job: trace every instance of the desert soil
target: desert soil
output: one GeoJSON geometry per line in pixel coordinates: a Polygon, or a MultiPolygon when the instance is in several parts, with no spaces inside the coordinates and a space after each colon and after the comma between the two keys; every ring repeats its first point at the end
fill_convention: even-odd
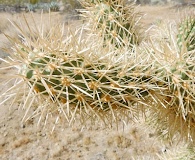
{"type": "MultiPolygon", "coordinates": [[[[20,109],[16,103],[11,107],[6,104],[0,105],[0,159],[5,160],[80,160],[137,160],[141,159],[145,160],[170,159],[179,159],[177,156],[185,155],[185,151],[187,147],[186,142],[175,143],[177,142],[171,144],[159,138],[159,135],[142,120],[144,119],[139,120],[134,123],[130,123],[125,126],[118,129],[112,128],[112,129],[99,126],[89,126],[82,128],[78,125],[70,126],[67,124],[57,124],[54,131],[51,133],[53,123],[48,123],[43,129],[43,126],[37,126],[36,118],[31,120],[24,124],[21,123],[25,110],[20,109]]],[[[144,13],[145,15],[142,21],[149,27],[162,21],[167,20],[178,20],[178,15],[180,15],[178,8],[167,6],[142,6],[138,9],[144,13]]],[[[7,18],[15,21],[23,15],[20,13],[13,14],[5,13],[0,13],[0,48],[5,47],[10,47],[11,45],[2,33],[3,32],[10,34],[16,34],[16,32],[7,21],[7,18]]],[[[67,21],[64,14],[54,13],[53,16],[53,20],[59,19],[64,22],[67,21]]],[[[7,70],[0,70],[1,77],[14,71],[7,70]]],[[[77,20],[73,20],[65,23],[70,23],[74,25],[80,24],[77,20]]],[[[0,49],[0,57],[6,57],[6,54],[0,49]]],[[[35,16],[39,20],[40,14],[36,13],[35,16]]],[[[2,69],[4,63],[1,63],[1,69],[2,69]]],[[[184,9],[185,13],[188,9],[184,9]]],[[[8,86],[0,86],[3,87],[10,87],[8,86]]]]}

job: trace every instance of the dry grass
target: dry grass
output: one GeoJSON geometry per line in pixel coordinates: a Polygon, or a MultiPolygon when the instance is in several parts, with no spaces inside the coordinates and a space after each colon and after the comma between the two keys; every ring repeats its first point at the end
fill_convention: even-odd
{"type": "MultiPolygon", "coordinates": [[[[27,21],[30,25],[31,29],[36,30],[37,28],[40,32],[43,31],[43,34],[47,34],[50,28],[50,26],[60,23],[64,23],[66,29],[67,25],[72,26],[71,28],[74,28],[81,24],[79,23],[81,22],[77,22],[70,19],[66,19],[67,15],[65,14],[56,13],[52,12],[53,13],[43,13],[42,15],[39,13],[18,13],[14,14],[6,13],[0,13],[0,55],[1,57],[5,57],[7,54],[4,53],[6,52],[1,49],[3,48],[7,48],[9,49],[12,44],[10,44],[10,42],[6,37],[4,34],[11,35],[11,37],[19,39],[21,38],[18,30],[14,27],[12,23],[16,23],[21,24],[23,32],[29,33],[29,28],[28,28],[24,19],[24,14],[25,16],[27,21]]],[[[66,34],[66,30],[65,28],[65,32],[66,34]]]]}
{"type": "MultiPolygon", "coordinates": [[[[15,22],[19,24],[23,27],[24,32],[28,32],[28,28],[24,19],[24,14],[27,21],[31,28],[34,28],[38,27],[38,29],[42,29],[45,33],[49,30],[50,26],[60,23],[65,23],[65,25],[72,25],[73,21],[71,19],[69,20],[66,19],[67,15],[68,14],[62,14],[54,12],[50,13],[42,13],[44,14],[38,13],[18,13],[14,14],[4,13],[0,13],[0,34],[5,33],[9,35],[12,35],[12,37],[17,37],[18,32],[15,27],[14,28],[12,24],[11,26],[11,22],[15,22]],[[42,24],[44,25],[41,25],[42,24]]],[[[76,27],[78,24],[79,23],[74,21],[74,23],[73,27],[76,27]]]]}
{"type": "MultiPolygon", "coordinates": [[[[42,15],[39,13],[25,13],[25,16],[28,23],[32,29],[36,29],[36,27],[42,27],[43,27],[43,31],[44,29],[46,33],[48,29],[48,28],[52,25],[61,21],[63,22],[63,19],[62,21],[63,16],[57,13],[51,13],[49,17],[49,13],[42,14],[42,15]],[[41,24],[45,24],[43,26],[39,25],[41,24]]],[[[12,35],[12,37],[16,37],[12,34],[17,35],[18,33],[18,32],[14,26],[10,24],[15,22],[21,25],[24,32],[30,32],[27,30],[29,30],[28,26],[27,26],[24,18],[24,14],[22,13],[18,13],[20,14],[15,14],[12,16],[7,18],[7,23],[9,24],[5,30],[4,28],[4,33],[9,34],[7,35],[12,35]]],[[[9,15],[8,13],[7,15],[9,15]]],[[[42,28],[38,28],[40,29],[42,28]]]]}

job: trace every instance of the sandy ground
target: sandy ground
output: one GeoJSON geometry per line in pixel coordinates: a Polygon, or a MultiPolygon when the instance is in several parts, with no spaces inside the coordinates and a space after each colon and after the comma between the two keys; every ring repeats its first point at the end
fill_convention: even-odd
{"type": "MultiPolygon", "coordinates": [[[[138,120],[137,122],[128,124],[124,127],[120,127],[118,130],[114,128],[111,129],[99,126],[89,126],[82,128],[78,125],[70,126],[66,123],[62,124],[57,124],[52,134],[51,133],[53,123],[47,124],[45,128],[41,125],[37,127],[37,117],[24,124],[21,123],[25,111],[19,108],[17,104],[10,106],[5,104],[0,106],[0,159],[3,160],[78,160],[137,160],[149,160],[166,159],[175,160],[185,156],[181,159],[189,158],[184,155],[188,153],[186,150],[188,145],[184,142],[176,143],[171,144],[165,141],[162,141],[154,131],[145,124],[143,120],[138,120]]],[[[142,18],[147,27],[165,20],[178,20],[178,9],[172,8],[169,6],[160,7],[145,6],[140,8],[140,10],[147,14],[142,18]]],[[[12,46],[11,45],[1,32],[16,34],[14,30],[5,19],[9,18],[15,21],[22,15],[20,14],[16,14],[0,13],[0,48],[12,46]]],[[[58,18],[63,21],[67,21],[64,15],[56,13],[53,16],[54,20],[58,18]]],[[[3,70],[0,74],[8,74],[10,70],[3,70]]],[[[0,52],[0,57],[6,57],[2,50],[0,52]]],[[[70,22],[77,25],[77,21],[70,22]]],[[[51,118],[51,121],[55,121],[55,118],[51,118]]],[[[36,16],[39,17],[38,13],[36,16]]]]}

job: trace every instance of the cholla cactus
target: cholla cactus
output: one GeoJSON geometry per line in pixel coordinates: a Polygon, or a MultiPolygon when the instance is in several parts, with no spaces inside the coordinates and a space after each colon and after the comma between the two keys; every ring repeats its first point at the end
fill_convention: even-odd
{"type": "MultiPolygon", "coordinates": [[[[127,28],[120,26],[117,20],[111,21],[107,19],[109,15],[115,13],[115,8],[111,6],[116,4],[121,1],[109,1],[112,5],[105,4],[109,9],[104,10],[97,24],[102,25],[106,22],[111,23],[106,25],[102,44],[102,36],[97,36],[98,32],[88,33],[92,31],[84,26],[80,27],[74,32],[64,34],[64,25],[55,25],[49,29],[48,35],[43,34],[42,28],[36,26],[34,30],[25,18],[26,25],[30,29],[28,34],[16,22],[14,25],[20,32],[21,41],[6,35],[13,42],[12,55],[9,60],[4,60],[9,66],[4,68],[16,68],[19,72],[10,76],[13,78],[7,82],[14,82],[13,86],[1,94],[0,98],[5,97],[1,103],[2,104],[13,98],[11,105],[18,101],[26,110],[24,121],[33,115],[29,114],[30,108],[34,108],[33,116],[39,114],[41,119],[53,113],[57,113],[57,120],[63,116],[70,123],[79,119],[84,123],[88,119],[92,119],[96,121],[100,119],[106,124],[110,124],[135,117],[141,112],[143,114],[150,113],[157,123],[157,127],[166,131],[169,136],[174,136],[178,132],[185,138],[195,140],[195,114],[194,110],[195,102],[195,58],[193,50],[189,53],[179,51],[176,40],[173,37],[173,32],[165,38],[157,36],[161,40],[154,39],[155,44],[146,46],[138,46],[133,43],[129,45],[122,42],[128,37],[126,33],[127,28]],[[122,38],[118,34],[115,38],[111,38],[108,31],[115,29],[124,33],[122,38]],[[105,45],[105,42],[110,42],[111,45],[105,45]],[[118,47],[113,50],[113,44],[118,47]],[[117,25],[113,29],[112,23],[117,25]],[[129,46],[134,48],[134,50],[129,49],[129,46]],[[104,19],[104,12],[107,18],[104,19]],[[117,39],[118,35],[121,38],[117,39]]],[[[103,32],[102,26],[94,25],[99,29],[103,32]]],[[[8,80],[6,79],[0,83],[2,84],[8,80]]]]}
{"type": "Polygon", "coordinates": [[[84,17],[87,17],[88,22],[91,24],[95,32],[99,32],[100,36],[104,39],[106,46],[110,43],[117,47],[127,45],[131,47],[135,44],[139,44],[143,37],[141,35],[141,26],[139,22],[141,18],[141,14],[135,11],[135,5],[132,3],[128,3],[127,4],[125,0],[99,0],[95,1],[87,1],[82,2],[82,4],[86,10],[82,11],[84,17]]]}
{"type": "MultiPolygon", "coordinates": [[[[15,75],[19,80],[15,85],[13,90],[8,89],[1,97],[17,96],[12,103],[21,100],[20,104],[27,109],[24,120],[29,119],[29,108],[33,108],[34,104],[37,108],[34,114],[40,114],[43,119],[41,110],[45,109],[47,114],[54,112],[58,112],[60,116],[64,115],[65,119],[71,124],[79,114],[82,120],[90,118],[102,119],[104,123],[112,124],[114,120],[116,122],[120,119],[133,117],[137,111],[136,106],[130,105],[138,103],[145,104],[144,97],[147,96],[147,89],[145,85],[128,84],[132,81],[137,81],[140,83],[144,83],[145,78],[142,77],[141,70],[139,70],[139,78],[135,76],[132,76],[131,80],[127,77],[134,74],[128,72],[138,72],[136,65],[132,61],[132,64],[136,66],[128,69],[126,64],[123,62],[129,60],[122,56],[118,56],[118,50],[115,54],[109,52],[109,48],[100,46],[95,35],[85,40],[82,37],[83,30],[81,29],[77,30],[74,34],[64,37],[63,25],[56,25],[50,28],[49,33],[45,37],[36,25],[35,29],[29,28],[29,34],[25,33],[18,24],[14,24],[18,29],[22,38],[22,41],[13,39],[7,35],[7,37],[14,43],[12,57],[8,63],[10,65],[17,68],[19,72],[15,75]],[[14,93],[14,91],[18,92],[18,88],[22,86],[19,93],[14,93]]],[[[30,26],[26,20],[26,26],[30,26]]]]}
{"type": "Polygon", "coordinates": [[[158,92],[154,98],[156,102],[156,106],[152,106],[151,109],[152,116],[148,116],[152,119],[150,122],[156,122],[155,125],[164,135],[170,138],[175,137],[179,132],[181,137],[181,138],[193,140],[195,139],[195,129],[194,125],[195,119],[195,113],[193,107],[195,104],[195,91],[194,93],[195,85],[195,81],[194,77],[195,73],[195,54],[194,50],[190,51],[181,51],[177,44],[177,40],[174,38],[177,33],[177,29],[172,26],[176,25],[170,25],[170,28],[163,27],[163,33],[167,33],[165,37],[158,37],[162,34],[157,33],[157,38],[161,39],[161,41],[156,39],[152,46],[149,50],[153,48],[154,49],[150,52],[154,54],[153,57],[156,61],[159,71],[155,73],[155,77],[161,81],[161,85],[165,89],[158,92]]]}
{"type": "Polygon", "coordinates": [[[50,10],[54,12],[56,12],[60,10],[60,6],[58,2],[52,1],[49,5],[50,10]]]}
{"type": "Polygon", "coordinates": [[[29,12],[27,11],[31,11],[35,12],[36,7],[37,9],[37,4],[32,4],[34,5],[30,4],[26,4],[26,8],[27,6],[26,11],[29,12]]]}
{"type": "Polygon", "coordinates": [[[179,32],[177,36],[177,42],[179,46],[180,50],[185,50],[190,51],[195,50],[195,18],[192,16],[186,18],[180,23],[179,28],[179,32]]]}

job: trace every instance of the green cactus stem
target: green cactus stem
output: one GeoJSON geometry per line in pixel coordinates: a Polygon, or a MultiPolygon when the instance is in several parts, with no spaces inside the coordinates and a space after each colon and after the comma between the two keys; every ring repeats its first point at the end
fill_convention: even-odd
{"type": "Polygon", "coordinates": [[[126,45],[132,48],[135,44],[139,44],[141,41],[143,37],[141,35],[141,26],[139,22],[140,18],[141,18],[141,14],[136,12],[134,4],[129,4],[124,1],[125,0],[121,0],[113,1],[109,0],[103,1],[105,0],[101,1],[89,1],[81,3],[83,4],[83,5],[86,10],[82,11],[84,17],[87,17],[89,20],[89,22],[94,30],[94,32],[99,32],[105,43],[104,42],[105,45],[112,44],[118,48],[118,47],[126,45]]]}
{"type": "Polygon", "coordinates": [[[191,16],[186,18],[179,24],[179,32],[177,36],[177,43],[180,49],[181,50],[185,50],[190,51],[195,50],[195,18],[191,16]]]}

